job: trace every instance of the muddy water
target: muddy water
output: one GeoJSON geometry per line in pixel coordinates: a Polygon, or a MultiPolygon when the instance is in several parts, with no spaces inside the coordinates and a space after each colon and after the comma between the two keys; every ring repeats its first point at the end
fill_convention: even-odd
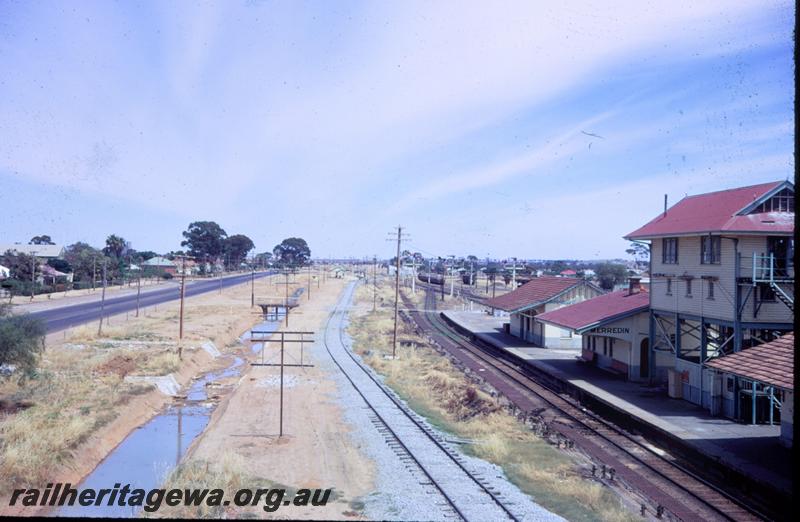
{"type": "MultiPolygon", "coordinates": [[[[243,369],[244,359],[236,357],[226,369],[207,373],[193,382],[186,392],[186,401],[171,406],[142,426],[132,432],[81,482],[77,488],[110,489],[130,484],[130,489],[141,489],[148,490],[160,487],[168,475],[179,463],[192,441],[203,432],[208,423],[215,404],[207,401],[207,383],[239,375],[243,369]]],[[[76,506],[61,507],[50,515],[64,517],[137,517],[142,507],[120,506],[76,506]]],[[[273,332],[280,326],[283,315],[279,314],[276,321],[265,321],[252,329],[261,332],[273,332]]],[[[247,331],[239,339],[243,344],[249,342],[251,331],[247,331]]],[[[255,354],[263,348],[263,343],[253,343],[252,348],[255,354]]]]}

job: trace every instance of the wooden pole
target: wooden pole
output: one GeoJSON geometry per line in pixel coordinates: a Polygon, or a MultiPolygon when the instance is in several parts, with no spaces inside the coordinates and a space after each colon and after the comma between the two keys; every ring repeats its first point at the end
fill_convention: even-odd
{"type": "MultiPolygon", "coordinates": [[[[185,286],[185,275],[186,277],[185,268],[185,262],[186,258],[184,256],[182,259],[182,273],[181,277],[180,298],[179,339],[182,340],[183,336],[184,308],[185,286]]],[[[180,348],[179,350],[179,356],[180,354],[180,348]]]]}
{"type": "Polygon", "coordinates": [[[398,316],[399,296],[400,265],[400,250],[402,235],[402,227],[398,225],[397,240],[396,269],[396,283],[395,292],[394,315],[393,341],[392,352],[392,357],[396,357],[397,331],[398,330],[397,323],[398,316]]]}
{"type": "Polygon", "coordinates": [[[100,320],[98,330],[98,337],[102,332],[102,327],[104,312],[104,304],[106,289],[107,262],[104,258],[103,269],[103,283],[101,299],[100,320]]]}
{"type": "Polygon", "coordinates": [[[284,375],[284,332],[281,332],[281,353],[280,376],[280,410],[279,414],[280,418],[279,425],[279,439],[283,434],[283,397],[284,375]]]}

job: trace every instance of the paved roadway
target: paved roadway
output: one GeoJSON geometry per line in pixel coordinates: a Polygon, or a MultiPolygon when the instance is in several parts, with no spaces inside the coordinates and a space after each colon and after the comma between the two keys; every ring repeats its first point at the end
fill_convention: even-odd
{"type": "MultiPolygon", "coordinates": [[[[30,316],[40,318],[44,321],[48,333],[57,332],[78,325],[98,320],[100,316],[100,300],[90,302],[71,305],[36,312],[30,312],[30,316]]],[[[201,294],[236,285],[250,281],[251,273],[217,279],[203,280],[186,283],[185,296],[189,297],[201,294]]],[[[140,308],[147,307],[179,299],[180,295],[180,285],[141,293],[139,301],[140,308]]],[[[136,309],[136,293],[105,300],[103,316],[115,315],[136,309]]],[[[269,271],[256,273],[255,278],[265,277],[275,272],[269,271]]]]}

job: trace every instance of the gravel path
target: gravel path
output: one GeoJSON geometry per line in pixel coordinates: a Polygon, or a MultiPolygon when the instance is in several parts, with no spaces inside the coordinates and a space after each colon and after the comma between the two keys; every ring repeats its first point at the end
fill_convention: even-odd
{"type": "MultiPolygon", "coordinates": [[[[355,441],[377,465],[377,489],[365,499],[365,515],[371,519],[404,520],[455,520],[462,517],[468,520],[508,520],[512,517],[486,491],[490,491],[517,520],[564,520],[539,506],[506,479],[501,469],[482,460],[466,456],[447,441],[448,436],[432,427],[421,417],[412,412],[396,394],[381,384],[375,382],[349,357],[350,339],[345,334],[340,338],[339,332],[347,327],[347,307],[351,304],[355,285],[351,284],[345,291],[324,334],[332,355],[376,411],[371,410],[329,356],[323,343],[315,343],[313,349],[323,365],[329,368],[337,381],[338,399],[344,410],[347,422],[360,428],[351,433],[355,441]],[[454,509],[442,494],[442,490],[453,501],[454,509]],[[409,418],[399,408],[403,408],[413,416],[409,418]],[[393,398],[388,397],[382,389],[387,389],[393,398]],[[432,483],[429,477],[434,479],[439,489],[432,483]]],[[[378,376],[368,369],[372,376],[379,380],[378,376]]]]}

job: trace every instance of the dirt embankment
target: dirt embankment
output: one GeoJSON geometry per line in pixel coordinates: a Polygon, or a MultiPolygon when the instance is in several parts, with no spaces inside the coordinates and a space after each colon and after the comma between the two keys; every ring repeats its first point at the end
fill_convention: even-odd
{"type": "MultiPolygon", "coordinates": [[[[8,405],[23,404],[25,408],[15,408],[0,417],[0,515],[29,515],[44,514],[33,509],[7,506],[9,494],[14,487],[42,487],[49,482],[79,482],[134,429],[146,422],[173,400],[148,385],[124,382],[125,375],[165,375],[171,373],[182,387],[204,372],[227,366],[226,357],[213,358],[198,346],[204,341],[211,340],[223,355],[240,351],[238,336],[261,319],[250,307],[250,284],[242,285],[188,299],[185,306],[184,341],[177,343],[178,303],[167,303],[144,311],[137,319],[130,314],[111,318],[98,338],[96,325],[76,328],[48,339],[37,378],[20,385],[13,381],[0,382],[0,395],[8,405]]],[[[261,297],[278,295],[278,289],[270,278],[256,282],[256,296],[261,297]]]]}

